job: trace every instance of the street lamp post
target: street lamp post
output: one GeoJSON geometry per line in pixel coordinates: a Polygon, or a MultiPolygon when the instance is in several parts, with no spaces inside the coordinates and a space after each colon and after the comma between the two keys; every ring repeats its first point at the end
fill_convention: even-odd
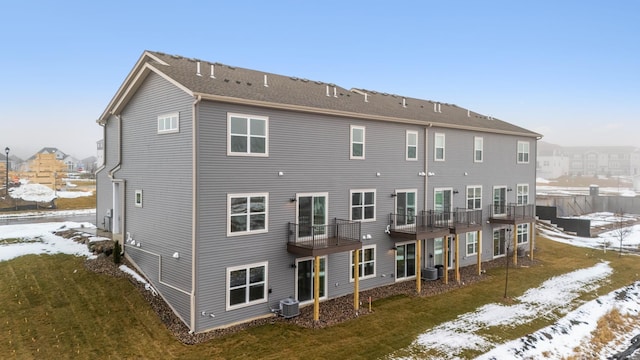
{"type": "Polygon", "coordinates": [[[9,147],[5,147],[6,163],[6,173],[5,184],[6,196],[8,196],[9,187],[9,183],[8,179],[9,179],[8,175],[9,171],[9,155],[10,149],[9,147]]]}

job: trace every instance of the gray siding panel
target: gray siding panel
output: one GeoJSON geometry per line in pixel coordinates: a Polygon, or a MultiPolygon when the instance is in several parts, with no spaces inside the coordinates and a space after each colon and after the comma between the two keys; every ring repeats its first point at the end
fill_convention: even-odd
{"type": "MultiPolygon", "coordinates": [[[[388,221],[388,214],[394,210],[394,199],[390,196],[396,189],[413,188],[418,189],[418,199],[425,198],[422,192],[424,179],[417,174],[424,169],[424,131],[419,127],[370,121],[341,119],[330,117],[203,102],[200,107],[198,168],[199,172],[198,229],[197,313],[203,311],[215,313],[215,318],[201,318],[198,323],[198,331],[267,314],[270,305],[295,294],[295,257],[286,251],[287,223],[296,221],[296,203],[289,201],[296,193],[315,192],[328,192],[329,218],[349,218],[349,189],[376,189],[376,222],[362,223],[362,233],[373,235],[364,245],[376,244],[376,278],[361,280],[361,289],[393,283],[394,257],[390,249],[393,243],[384,232],[388,221]],[[226,312],[226,267],[249,264],[263,261],[269,262],[269,287],[272,291],[268,303],[226,312]],[[227,156],[226,140],[227,112],[269,117],[269,158],[227,156]],[[269,192],[269,232],[264,234],[227,237],[227,193],[269,192]],[[365,160],[349,160],[350,125],[365,126],[366,147],[365,160]],[[418,161],[405,161],[405,137],[407,129],[418,131],[420,139],[420,157],[418,161]],[[284,176],[278,176],[279,171],[284,172],[284,176]]],[[[328,256],[328,294],[330,298],[353,293],[353,284],[349,280],[349,264],[348,253],[339,253],[328,256]]]]}
{"type": "MultiPolygon", "coordinates": [[[[185,294],[157,282],[160,275],[163,282],[187,293],[191,293],[192,225],[192,97],[188,95],[152,72],[145,80],[122,112],[122,168],[114,174],[115,178],[125,180],[125,230],[147,255],[132,256],[133,261],[183,319],[190,319],[190,299],[185,294]],[[179,112],[179,133],[157,134],[157,116],[174,112],[179,112]],[[135,190],[143,190],[143,207],[134,206],[135,190]],[[162,267],[158,269],[158,258],[162,259],[162,267]],[[179,258],[172,257],[177,251],[179,258]]],[[[116,157],[117,135],[116,120],[108,128],[109,149],[107,158],[116,157]]],[[[136,246],[126,242],[125,251],[131,255],[136,255],[136,246]]]]}

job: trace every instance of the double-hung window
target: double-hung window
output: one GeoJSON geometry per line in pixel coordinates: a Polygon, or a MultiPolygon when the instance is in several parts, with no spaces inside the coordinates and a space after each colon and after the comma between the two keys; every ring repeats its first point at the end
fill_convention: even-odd
{"type": "Polygon", "coordinates": [[[157,116],[157,130],[158,134],[174,133],[179,131],[179,112],[165,114],[157,116]]]}
{"type": "Polygon", "coordinates": [[[268,193],[257,193],[255,194],[228,194],[228,223],[227,236],[238,235],[253,233],[267,232],[268,228],[268,193]]]}
{"type": "Polygon", "coordinates": [[[474,162],[483,162],[483,137],[474,137],[474,162]]]}
{"type": "Polygon", "coordinates": [[[434,150],[434,160],[437,161],[444,161],[445,159],[445,134],[443,133],[435,133],[434,150]]]}
{"type": "Polygon", "coordinates": [[[406,160],[418,160],[418,133],[415,131],[411,131],[407,130],[406,135],[406,160]]]}
{"type": "Polygon", "coordinates": [[[228,155],[241,156],[268,156],[268,117],[236,114],[228,113],[228,147],[227,151],[228,155]]]}
{"type": "Polygon", "coordinates": [[[529,226],[528,222],[523,224],[518,224],[517,227],[517,244],[524,244],[528,242],[529,234],[529,226]]]}
{"type": "Polygon", "coordinates": [[[267,272],[268,262],[259,263],[227,268],[227,285],[226,294],[227,300],[226,309],[230,310],[254,304],[265,303],[267,300],[267,272]]]}
{"type": "MultiPolygon", "coordinates": [[[[376,253],[375,255],[376,245],[366,245],[368,246],[363,246],[359,253],[359,279],[373,278],[376,276],[375,267],[376,253]]],[[[352,250],[350,253],[350,267],[351,271],[350,280],[353,281],[355,272],[354,265],[354,253],[352,250]]]]}
{"type": "Polygon", "coordinates": [[[525,205],[529,204],[529,185],[527,184],[518,184],[517,187],[517,205],[525,205]]]}
{"type": "Polygon", "coordinates": [[[526,141],[518,141],[517,144],[517,163],[528,164],[529,162],[529,157],[530,143],[526,141]]]}
{"type": "Polygon", "coordinates": [[[468,256],[477,254],[478,250],[478,239],[477,232],[470,232],[466,233],[466,255],[468,256]]]}
{"type": "Polygon", "coordinates": [[[376,191],[373,189],[369,190],[351,190],[351,220],[375,221],[376,217],[375,205],[376,191]]]}
{"type": "Polygon", "coordinates": [[[350,159],[365,159],[365,127],[352,125],[350,128],[350,159]]]}
{"type": "Polygon", "coordinates": [[[467,209],[471,210],[482,209],[482,186],[467,186],[467,209]]]}

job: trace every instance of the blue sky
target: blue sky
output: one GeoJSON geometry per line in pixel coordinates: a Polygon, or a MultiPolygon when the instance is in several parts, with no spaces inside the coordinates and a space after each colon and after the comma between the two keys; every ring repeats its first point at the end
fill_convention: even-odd
{"type": "Polygon", "coordinates": [[[53,146],[82,159],[95,154],[95,143],[103,134],[96,121],[144,50],[152,50],[286,75],[334,83],[347,88],[356,87],[455,104],[544,134],[543,141],[566,145],[640,145],[640,2],[633,0],[606,1],[493,1],[321,1],[123,1],[22,1],[3,3],[0,27],[0,149],[9,146],[17,156],[28,157],[43,146],[53,146]]]}

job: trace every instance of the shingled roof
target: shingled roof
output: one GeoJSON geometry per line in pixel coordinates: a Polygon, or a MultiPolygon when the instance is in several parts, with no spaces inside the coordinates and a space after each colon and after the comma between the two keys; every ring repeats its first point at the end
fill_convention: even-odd
{"type": "Polygon", "coordinates": [[[356,88],[349,89],[330,83],[280,75],[151,51],[146,51],[142,56],[98,121],[104,123],[110,114],[119,112],[147,74],[152,71],[162,76],[193,96],[208,100],[238,103],[308,112],[323,113],[339,116],[398,122],[510,134],[531,137],[541,137],[541,135],[523,128],[495,118],[488,117],[452,104],[442,103],[375,91],[356,88]]]}

